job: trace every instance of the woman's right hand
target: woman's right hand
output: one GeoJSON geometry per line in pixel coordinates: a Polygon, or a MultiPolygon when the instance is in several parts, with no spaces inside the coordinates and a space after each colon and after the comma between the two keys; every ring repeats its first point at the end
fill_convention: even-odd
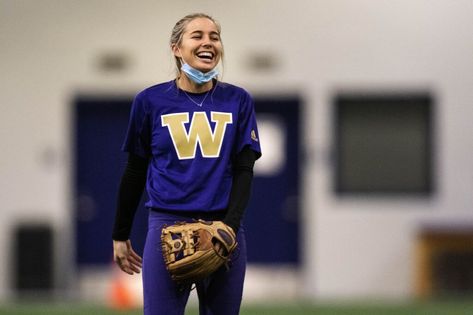
{"type": "Polygon", "coordinates": [[[142,268],[142,259],[133,249],[131,245],[131,240],[124,241],[120,241],[114,240],[113,242],[114,260],[117,264],[121,270],[128,274],[133,275],[135,271],[135,273],[140,273],[140,269],[142,268]]]}

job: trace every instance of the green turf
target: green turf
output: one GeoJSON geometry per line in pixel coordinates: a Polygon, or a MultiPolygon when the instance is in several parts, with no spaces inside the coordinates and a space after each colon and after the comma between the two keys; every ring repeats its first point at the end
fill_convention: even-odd
{"type": "MultiPolygon", "coordinates": [[[[371,303],[367,304],[353,303],[336,304],[332,305],[324,304],[318,304],[314,305],[305,303],[286,305],[245,305],[242,309],[240,315],[348,315],[469,315],[473,314],[473,299],[469,300],[455,301],[441,301],[421,303],[388,304],[378,303],[371,303]]],[[[92,306],[72,304],[66,305],[29,304],[27,305],[18,305],[0,306],[0,315],[112,315],[136,315],[143,314],[141,310],[118,311],[99,306],[92,306]]],[[[198,315],[198,311],[194,308],[189,308],[185,315],[198,315]]]]}

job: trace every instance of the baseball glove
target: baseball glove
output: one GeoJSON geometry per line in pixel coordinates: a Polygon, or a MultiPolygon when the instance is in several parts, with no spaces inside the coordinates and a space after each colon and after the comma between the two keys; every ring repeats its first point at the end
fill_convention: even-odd
{"type": "Polygon", "coordinates": [[[237,245],[234,231],[228,226],[220,221],[207,221],[200,220],[190,223],[180,222],[170,226],[165,226],[162,230],[161,239],[164,259],[167,268],[171,275],[172,279],[180,283],[192,283],[202,279],[214,272],[223,265],[228,263],[230,255],[237,245]]]}

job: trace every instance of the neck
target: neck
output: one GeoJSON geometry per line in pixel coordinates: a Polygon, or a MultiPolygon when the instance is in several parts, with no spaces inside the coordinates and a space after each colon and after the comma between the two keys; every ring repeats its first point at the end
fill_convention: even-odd
{"type": "Polygon", "coordinates": [[[188,92],[195,93],[202,93],[208,91],[212,88],[213,84],[213,80],[210,81],[204,84],[200,85],[189,79],[185,74],[181,73],[179,77],[176,80],[178,87],[183,90],[188,92]]]}

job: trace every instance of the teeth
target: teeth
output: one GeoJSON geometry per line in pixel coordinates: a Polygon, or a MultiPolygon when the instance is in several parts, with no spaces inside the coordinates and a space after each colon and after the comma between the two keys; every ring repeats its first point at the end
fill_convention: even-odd
{"type": "Polygon", "coordinates": [[[213,57],[213,54],[209,52],[202,52],[197,54],[198,57],[211,58],[213,57]]]}

